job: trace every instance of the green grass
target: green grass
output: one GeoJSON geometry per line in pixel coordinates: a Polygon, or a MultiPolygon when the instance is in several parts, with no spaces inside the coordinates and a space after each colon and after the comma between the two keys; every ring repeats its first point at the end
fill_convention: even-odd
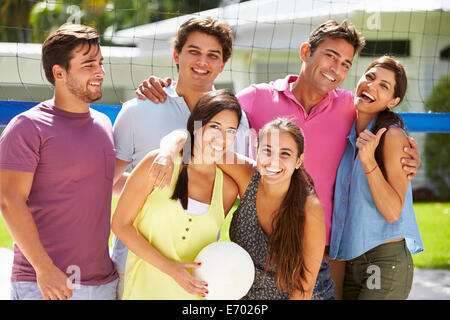
{"type": "Polygon", "coordinates": [[[414,205],[417,220],[424,245],[425,250],[418,254],[413,255],[415,267],[419,268],[442,269],[450,270],[450,203],[418,203],[414,205]]]}
{"type": "MultiPolygon", "coordinates": [[[[413,255],[414,264],[418,268],[443,269],[450,270],[450,203],[418,203],[414,205],[417,220],[424,244],[425,250],[421,253],[413,255]]],[[[0,247],[4,247],[12,249],[12,240],[1,216],[0,217],[0,247]]],[[[220,240],[224,241],[229,240],[229,236],[228,231],[232,216],[232,214],[237,207],[237,201],[232,210],[227,216],[221,231],[221,236],[220,240]]],[[[117,198],[113,198],[112,205],[112,213],[117,203],[117,198]]],[[[111,246],[112,233],[109,240],[111,246]]]]}

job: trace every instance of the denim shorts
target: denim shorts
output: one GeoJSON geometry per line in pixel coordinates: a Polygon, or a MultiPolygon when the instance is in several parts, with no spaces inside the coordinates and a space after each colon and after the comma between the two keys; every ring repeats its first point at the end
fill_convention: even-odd
{"type": "MultiPolygon", "coordinates": [[[[90,286],[86,285],[79,285],[73,289],[73,296],[68,300],[116,300],[116,290],[118,279],[115,279],[114,281],[101,285],[90,286]]],[[[11,282],[11,300],[43,300],[41,292],[36,282],[11,282]]]]}
{"type": "Polygon", "coordinates": [[[323,259],[316,281],[312,296],[312,300],[334,300],[334,288],[335,284],[331,277],[330,272],[330,267],[328,262],[324,259],[323,259]]]}

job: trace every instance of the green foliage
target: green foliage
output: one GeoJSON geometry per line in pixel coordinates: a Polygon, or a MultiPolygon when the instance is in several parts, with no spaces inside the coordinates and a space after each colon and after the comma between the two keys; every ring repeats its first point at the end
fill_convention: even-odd
{"type": "MultiPolygon", "coordinates": [[[[425,168],[426,176],[437,186],[437,196],[442,200],[450,199],[450,139],[449,134],[442,133],[430,133],[426,135],[424,150],[424,160],[426,164],[425,168]]],[[[425,103],[426,111],[446,113],[450,113],[450,73],[440,78],[429,97],[425,103]]]]}
{"type": "Polygon", "coordinates": [[[425,108],[427,111],[445,113],[450,113],[450,73],[441,77],[434,87],[432,92],[428,98],[425,103],[425,108]]]}
{"type": "Polygon", "coordinates": [[[23,0],[0,0],[0,42],[31,42],[29,19],[30,11],[34,2],[23,0]]]}
{"type": "Polygon", "coordinates": [[[424,245],[424,251],[418,254],[413,255],[414,265],[418,268],[425,268],[450,270],[450,203],[442,203],[436,202],[434,203],[426,203],[414,204],[414,209],[417,221],[424,245]]]}
{"type": "Polygon", "coordinates": [[[2,0],[0,4],[0,41],[19,42],[29,42],[42,43],[50,33],[66,22],[79,23],[96,27],[102,36],[101,41],[103,45],[111,45],[108,39],[110,35],[116,31],[195,12],[211,9],[219,6],[222,0],[90,0],[57,0],[53,1],[45,0],[38,2],[26,0],[2,0]]]}

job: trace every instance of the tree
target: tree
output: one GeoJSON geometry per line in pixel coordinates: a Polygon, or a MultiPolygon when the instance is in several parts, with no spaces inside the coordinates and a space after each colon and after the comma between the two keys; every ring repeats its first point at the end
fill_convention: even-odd
{"type": "Polygon", "coordinates": [[[29,17],[33,2],[22,0],[5,0],[0,3],[0,21],[2,21],[0,27],[0,42],[31,42],[30,32],[29,17]]]}
{"type": "Polygon", "coordinates": [[[102,36],[101,40],[103,45],[109,45],[111,44],[105,35],[111,34],[119,30],[153,22],[208,9],[215,8],[220,4],[220,0],[210,0],[206,1],[202,0],[69,0],[51,1],[47,0],[34,4],[29,20],[33,30],[32,35],[33,42],[43,42],[47,36],[65,22],[71,22],[84,24],[93,26],[97,28],[102,36]]]}
{"type": "MultiPolygon", "coordinates": [[[[428,133],[425,138],[424,155],[426,176],[437,186],[437,196],[442,200],[450,200],[450,143],[449,134],[441,133],[428,133]]],[[[429,97],[425,103],[426,110],[433,112],[450,113],[450,73],[440,78],[429,97]]]]}

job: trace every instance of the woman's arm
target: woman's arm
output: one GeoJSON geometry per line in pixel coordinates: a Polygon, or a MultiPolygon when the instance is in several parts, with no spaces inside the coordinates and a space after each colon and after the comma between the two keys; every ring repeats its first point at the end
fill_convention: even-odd
{"type": "Polygon", "coordinates": [[[362,143],[358,146],[359,150],[359,157],[363,165],[370,190],[376,206],[388,223],[396,222],[400,217],[409,183],[409,179],[402,167],[401,159],[408,155],[403,151],[405,147],[409,147],[409,143],[403,132],[400,128],[392,127],[385,134],[385,138],[383,148],[384,159],[383,159],[387,180],[386,180],[375,159],[374,153],[382,133],[372,137],[367,137],[369,131],[364,131],[365,135],[363,140],[370,139],[366,144],[362,143]]]}
{"type": "Polygon", "coordinates": [[[233,179],[225,173],[224,172],[223,179],[223,201],[224,213],[226,217],[227,215],[233,206],[236,201],[237,195],[238,197],[238,192],[239,190],[237,185],[233,179]]]}
{"type": "Polygon", "coordinates": [[[206,291],[204,288],[205,283],[195,280],[187,271],[188,268],[199,267],[194,263],[178,263],[166,258],[143,237],[136,229],[133,224],[147,197],[153,190],[153,185],[149,182],[148,175],[148,171],[154,160],[157,154],[157,149],[147,155],[132,172],[125,185],[116,207],[112,221],[112,230],[121,241],[134,253],[139,257],[173,278],[188,292],[195,295],[203,295],[206,291]]]}
{"type": "Polygon", "coordinates": [[[303,240],[303,245],[304,263],[306,268],[305,273],[305,280],[302,280],[302,285],[304,290],[303,294],[298,290],[291,293],[289,300],[302,300],[311,299],[313,291],[323,258],[324,254],[326,235],[324,214],[322,206],[316,195],[309,195],[305,205],[305,222],[303,240]]]}
{"type": "MultiPolygon", "coordinates": [[[[156,186],[169,186],[172,175],[174,165],[173,162],[177,154],[182,150],[183,146],[187,139],[188,135],[186,131],[180,130],[175,130],[164,137],[161,141],[159,151],[154,161],[148,170],[148,173],[150,184],[156,186]]],[[[221,162],[216,164],[220,169],[234,180],[238,186],[239,190],[239,194],[242,198],[256,168],[256,164],[255,161],[240,154],[229,151],[224,154],[221,162]]]]}
{"type": "Polygon", "coordinates": [[[216,164],[220,169],[235,181],[238,187],[239,191],[239,195],[242,199],[249,184],[256,168],[256,162],[253,160],[243,155],[231,151],[227,151],[223,156],[222,160],[216,164]]]}

